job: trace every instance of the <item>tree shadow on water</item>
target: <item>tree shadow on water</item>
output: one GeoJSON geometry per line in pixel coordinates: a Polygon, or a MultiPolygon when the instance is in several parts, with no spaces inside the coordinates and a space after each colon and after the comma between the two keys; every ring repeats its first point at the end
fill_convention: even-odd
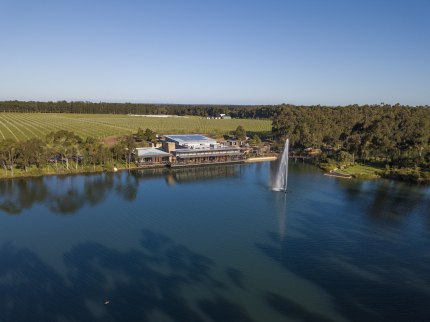
{"type": "MultiPolygon", "coordinates": [[[[430,321],[430,310],[428,306],[430,290],[425,286],[429,281],[426,272],[429,266],[425,262],[419,267],[413,268],[401,258],[391,258],[384,248],[370,250],[366,247],[354,249],[348,248],[344,250],[342,245],[332,245],[327,250],[327,237],[323,231],[315,229],[312,241],[288,237],[280,243],[275,233],[269,235],[270,239],[266,244],[256,244],[262,252],[289,271],[324,290],[330,297],[333,303],[333,308],[342,316],[351,321],[430,321]],[[421,276],[423,284],[418,288],[416,284],[411,287],[411,281],[407,281],[407,276],[421,276]],[[406,276],[400,276],[395,272],[402,272],[406,276]]],[[[278,312],[290,318],[307,321],[330,321],[327,317],[307,311],[305,302],[298,305],[278,294],[268,293],[265,297],[267,303],[278,312]]]]}
{"type": "Polygon", "coordinates": [[[245,310],[236,303],[218,296],[218,290],[226,290],[227,286],[213,278],[212,271],[214,264],[210,259],[174,242],[165,236],[144,229],[140,246],[126,251],[119,251],[94,242],[87,242],[79,244],[64,254],[65,272],[59,272],[47,265],[34,253],[25,249],[19,249],[9,243],[0,247],[0,321],[122,321],[155,321],[161,316],[163,321],[251,321],[245,310]],[[192,300],[184,290],[186,286],[199,287],[206,295],[192,300]]]}
{"type": "Polygon", "coordinates": [[[286,317],[305,321],[324,322],[334,321],[323,316],[309,311],[304,307],[285,298],[277,294],[269,292],[265,296],[266,301],[269,303],[272,308],[280,313],[286,317]]]}
{"type": "Polygon", "coordinates": [[[245,278],[243,274],[240,270],[230,267],[226,269],[226,273],[232,283],[237,287],[243,290],[247,290],[245,282],[245,278]]]}
{"type": "Polygon", "coordinates": [[[253,321],[241,307],[234,304],[225,299],[221,298],[217,298],[214,300],[203,300],[199,301],[199,306],[205,314],[209,316],[212,321],[218,321],[241,322],[251,322],[253,321]]]}
{"type": "Polygon", "coordinates": [[[0,321],[24,321],[28,320],[39,321],[55,321],[60,317],[65,316],[84,321],[90,321],[85,316],[91,316],[80,301],[76,301],[75,295],[72,290],[67,287],[63,278],[58,273],[48,266],[43,263],[37,255],[25,249],[18,249],[9,243],[3,245],[0,249],[1,262],[0,263],[0,321]]]}
{"type": "Polygon", "coordinates": [[[0,212],[13,215],[18,215],[38,204],[43,204],[53,213],[63,215],[72,215],[85,206],[94,206],[104,201],[114,189],[115,195],[126,201],[131,202],[136,199],[139,183],[138,179],[132,175],[124,174],[120,176],[110,173],[102,173],[100,174],[69,176],[39,177],[23,179],[22,178],[10,180],[0,180],[0,212]]]}

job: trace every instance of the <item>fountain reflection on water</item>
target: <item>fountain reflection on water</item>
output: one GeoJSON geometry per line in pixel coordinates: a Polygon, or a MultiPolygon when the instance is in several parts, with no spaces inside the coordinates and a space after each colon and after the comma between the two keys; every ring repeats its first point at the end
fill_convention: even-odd
{"type": "Polygon", "coordinates": [[[286,227],[287,207],[286,209],[287,201],[286,203],[287,194],[285,193],[283,194],[276,194],[275,198],[277,214],[278,232],[279,236],[279,240],[282,241],[284,240],[286,231],[286,227]]]}

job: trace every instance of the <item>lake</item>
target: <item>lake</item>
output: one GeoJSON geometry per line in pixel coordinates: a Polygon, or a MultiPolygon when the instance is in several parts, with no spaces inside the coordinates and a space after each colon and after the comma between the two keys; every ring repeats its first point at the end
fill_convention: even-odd
{"type": "Polygon", "coordinates": [[[0,321],[311,321],[430,321],[430,188],[385,180],[371,181],[346,180],[325,176],[312,165],[290,163],[289,193],[271,191],[271,181],[276,171],[277,163],[214,166],[172,170],[163,169],[75,176],[58,176],[0,181],[0,321]]]}

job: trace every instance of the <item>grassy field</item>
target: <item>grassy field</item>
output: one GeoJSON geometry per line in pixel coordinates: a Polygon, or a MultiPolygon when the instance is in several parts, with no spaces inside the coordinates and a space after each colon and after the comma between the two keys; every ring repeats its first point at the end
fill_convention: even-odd
{"type": "Polygon", "coordinates": [[[24,140],[34,137],[44,138],[46,134],[53,131],[64,130],[72,131],[82,137],[85,138],[89,136],[100,138],[135,133],[139,127],[144,129],[149,128],[156,132],[161,134],[184,133],[203,133],[217,136],[228,133],[230,131],[235,130],[238,125],[242,125],[247,131],[258,132],[271,131],[271,120],[265,120],[239,119],[223,120],[209,119],[197,117],[151,117],[120,115],[94,114],[62,114],[51,113],[47,114],[41,113],[10,113],[0,112],[0,140],[10,138],[17,141],[24,140]]]}

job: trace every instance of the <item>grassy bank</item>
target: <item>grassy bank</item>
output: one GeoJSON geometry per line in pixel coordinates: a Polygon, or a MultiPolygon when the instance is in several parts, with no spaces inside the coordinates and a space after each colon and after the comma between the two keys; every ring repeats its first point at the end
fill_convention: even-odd
{"type": "Polygon", "coordinates": [[[350,175],[354,178],[361,179],[372,179],[381,178],[380,173],[382,169],[380,166],[364,164],[357,164],[359,163],[348,165],[343,165],[341,166],[335,163],[319,163],[318,166],[326,172],[334,171],[337,173],[345,175],[350,175]]]}
{"type": "Polygon", "coordinates": [[[67,170],[64,164],[59,164],[55,167],[54,163],[41,168],[33,167],[28,168],[26,172],[24,169],[14,169],[13,174],[11,170],[6,171],[2,170],[0,173],[0,179],[7,179],[18,178],[33,177],[53,175],[69,175],[89,173],[109,172],[113,172],[115,165],[118,171],[132,169],[137,169],[136,165],[132,162],[129,166],[124,163],[115,163],[117,164],[95,165],[97,166],[88,165],[75,167],[72,163],[67,170]]]}
{"type": "Polygon", "coordinates": [[[382,177],[391,179],[404,181],[413,183],[426,184],[430,184],[430,171],[427,169],[422,169],[417,167],[417,168],[386,169],[386,170],[380,173],[382,177]]]}
{"type": "Polygon", "coordinates": [[[416,183],[430,183],[430,170],[416,167],[417,168],[389,168],[382,164],[374,163],[364,164],[358,163],[347,165],[343,165],[341,166],[335,163],[320,163],[319,167],[327,172],[334,171],[341,174],[350,175],[354,178],[359,179],[375,179],[383,177],[384,178],[409,182],[416,183]]]}
{"type": "Polygon", "coordinates": [[[350,175],[354,178],[361,179],[375,179],[380,177],[380,173],[382,169],[381,167],[373,165],[361,164],[356,164],[345,167],[344,169],[337,170],[337,172],[350,175]]]}

